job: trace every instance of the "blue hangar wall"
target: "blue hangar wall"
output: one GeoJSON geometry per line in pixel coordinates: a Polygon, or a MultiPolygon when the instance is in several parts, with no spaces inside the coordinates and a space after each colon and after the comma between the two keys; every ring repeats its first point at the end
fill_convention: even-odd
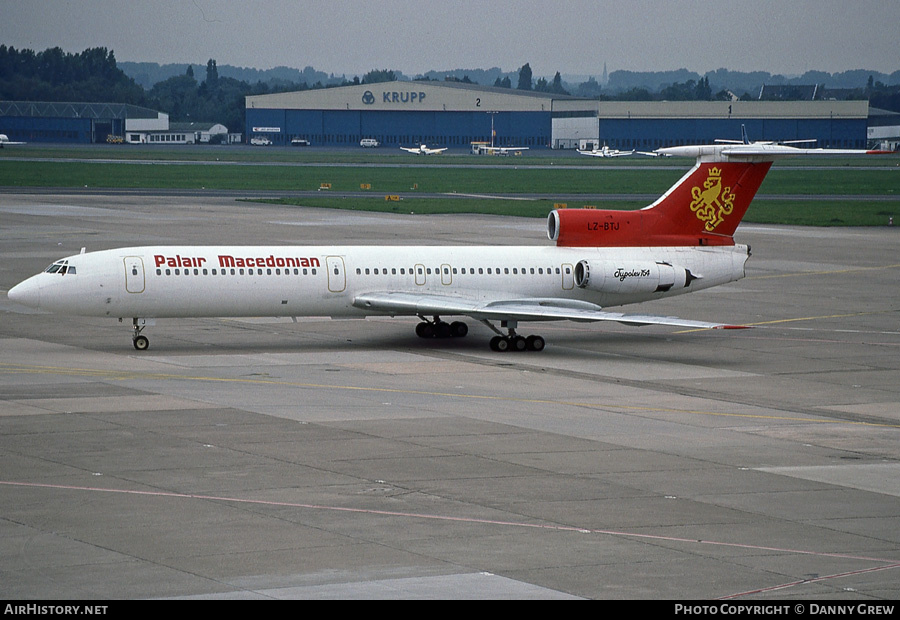
{"type": "Polygon", "coordinates": [[[740,140],[741,136],[741,125],[745,125],[750,141],[817,140],[812,146],[827,148],[867,148],[867,118],[792,119],[788,118],[755,119],[751,118],[705,119],[599,119],[599,138],[612,148],[650,150],[666,146],[679,146],[695,144],[709,144],[720,138],[740,140]]]}
{"type": "Polygon", "coordinates": [[[448,82],[416,81],[393,81],[381,83],[348,85],[342,87],[250,96],[246,98],[246,133],[248,140],[256,136],[266,136],[276,145],[288,145],[293,138],[304,138],[313,145],[358,146],[362,138],[374,138],[385,146],[411,146],[423,144],[430,146],[468,148],[473,141],[491,141],[492,126],[495,134],[494,144],[500,146],[549,147],[552,135],[552,112],[555,97],[547,94],[448,82]]]}
{"type": "Polygon", "coordinates": [[[551,112],[500,112],[496,113],[453,111],[308,110],[246,108],[246,126],[248,138],[257,135],[266,135],[277,145],[289,144],[292,138],[305,138],[315,145],[340,146],[357,146],[362,138],[373,138],[386,146],[408,146],[424,144],[431,146],[463,147],[468,148],[473,141],[490,141],[492,116],[496,135],[495,144],[499,146],[545,147],[551,143],[551,112]]]}

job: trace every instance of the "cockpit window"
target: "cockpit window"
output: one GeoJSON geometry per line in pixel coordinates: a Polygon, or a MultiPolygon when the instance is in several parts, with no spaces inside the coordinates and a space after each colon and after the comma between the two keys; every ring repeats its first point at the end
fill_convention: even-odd
{"type": "Polygon", "coordinates": [[[70,266],[67,260],[59,261],[52,264],[47,268],[45,269],[45,273],[57,273],[61,275],[72,274],[73,276],[76,272],[76,269],[74,265],[70,266]]]}

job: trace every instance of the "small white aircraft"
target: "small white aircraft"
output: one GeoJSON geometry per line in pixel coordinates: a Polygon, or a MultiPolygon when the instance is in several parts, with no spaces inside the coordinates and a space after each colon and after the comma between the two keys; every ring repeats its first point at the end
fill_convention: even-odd
{"type": "Polygon", "coordinates": [[[63,258],[8,291],[11,302],[56,313],[132,320],[132,343],[137,350],[147,350],[150,341],[141,332],[157,318],[322,316],[356,318],[371,316],[418,316],[417,334],[423,338],[463,337],[469,330],[464,321],[444,322],[445,316],[468,316],[495,332],[489,346],[496,351],[543,350],[546,341],[539,335],[521,336],[516,331],[520,322],[566,320],[579,322],[614,321],[630,325],[662,325],[695,328],[737,328],[741,325],[693,321],[674,317],[612,312],[606,308],[686,294],[742,279],[750,247],[736,243],[732,236],[774,160],[800,155],[861,154],[874,151],[809,149],[770,144],[721,144],[659,148],[660,155],[696,157],[696,165],[652,205],[637,211],[578,209],[553,210],[548,217],[548,235],[555,246],[144,246],[89,252],[63,258]]]}
{"type": "Polygon", "coordinates": [[[601,146],[603,147],[591,149],[590,151],[586,150],[578,150],[580,154],[596,157],[606,158],[630,156],[636,153],[634,150],[628,151],[621,151],[617,149],[611,149],[606,145],[601,146]]]}
{"type": "Polygon", "coordinates": [[[490,155],[501,155],[499,156],[518,155],[524,151],[529,150],[529,147],[509,147],[487,146],[481,146],[477,149],[479,154],[490,155]]]}
{"type": "Polygon", "coordinates": [[[818,141],[815,139],[804,139],[784,141],[750,141],[746,129],[745,125],[741,124],[741,128],[742,140],[715,139],[714,143],[721,144],[732,144],[755,145],[780,145],[803,144],[814,143],[818,141]]]}
{"type": "Polygon", "coordinates": [[[439,154],[449,149],[445,148],[428,148],[426,145],[422,144],[417,147],[399,147],[403,150],[413,154],[422,155],[432,155],[439,154]]]}
{"type": "Polygon", "coordinates": [[[10,141],[6,134],[0,134],[0,148],[3,148],[5,146],[15,146],[27,144],[24,142],[20,142],[10,141]]]}

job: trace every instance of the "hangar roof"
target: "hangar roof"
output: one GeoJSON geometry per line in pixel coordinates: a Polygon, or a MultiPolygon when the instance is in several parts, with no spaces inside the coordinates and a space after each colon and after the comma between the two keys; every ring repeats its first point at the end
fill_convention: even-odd
{"type": "Polygon", "coordinates": [[[154,110],[129,104],[117,103],[58,102],[10,101],[0,101],[0,116],[71,118],[132,119],[144,118],[149,119],[157,119],[160,113],[154,110]]]}
{"type": "Polygon", "coordinates": [[[454,82],[412,81],[393,81],[389,82],[356,85],[246,97],[246,108],[316,110],[472,111],[520,112],[524,111],[551,112],[554,101],[575,99],[569,96],[484,86],[454,82]]]}

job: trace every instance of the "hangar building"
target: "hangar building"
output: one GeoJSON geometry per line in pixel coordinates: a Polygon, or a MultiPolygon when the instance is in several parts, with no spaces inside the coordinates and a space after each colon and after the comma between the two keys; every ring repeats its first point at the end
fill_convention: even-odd
{"type": "Polygon", "coordinates": [[[753,140],[816,139],[822,147],[866,148],[868,101],[815,101],[635,102],[599,101],[559,95],[452,82],[396,81],[246,97],[246,138],[267,137],[276,145],[287,145],[295,138],[309,140],[312,145],[358,146],[361,139],[372,138],[384,145],[398,146],[426,145],[469,148],[472,142],[490,141],[493,126],[495,145],[574,149],[589,141],[621,149],[650,150],[664,146],[707,143],[719,138],[740,139],[742,123],[753,140]]]}
{"type": "Polygon", "coordinates": [[[592,114],[578,109],[568,114],[558,111],[553,117],[553,144],[555,148],[577,148],[579,139],[595,138],[613,148],[628,150],[634,149],[647,151],[662,147],[712,143],[716,139],[741,139],[741,124],[746,127],[750,139],[779,141],[815,139],[819,148],[866,148],[869,110],[867,101],[824,101],[718,101],[646,102],[594,101],[592,114]]]}
{"type": "Polygon", "coordinates": [[[0,106],[0,130],[15,141],[89,144],[106,142],[111,136],[123,139],[127,131],[168,130],[168,115],[157,111],[128,104],[112,103],[39,102],[17,101],[1,101],[0,106]]]}
{"type": "Polygon", "coordinates": [[[455,82],[396,81],[246,97],[246,130],[248,137],[263,136],[270,138],[275,145],[285,145],[295,138],[308,139],[312,145],[358,146],[362,138],[373,138],[384,145],[412,146],[421,144],[469,148],[472,141],[490,141],[493,121],[496,146],[546,147],[550,145],[554,96],[544,93],[485,87],[455,82]]]}

